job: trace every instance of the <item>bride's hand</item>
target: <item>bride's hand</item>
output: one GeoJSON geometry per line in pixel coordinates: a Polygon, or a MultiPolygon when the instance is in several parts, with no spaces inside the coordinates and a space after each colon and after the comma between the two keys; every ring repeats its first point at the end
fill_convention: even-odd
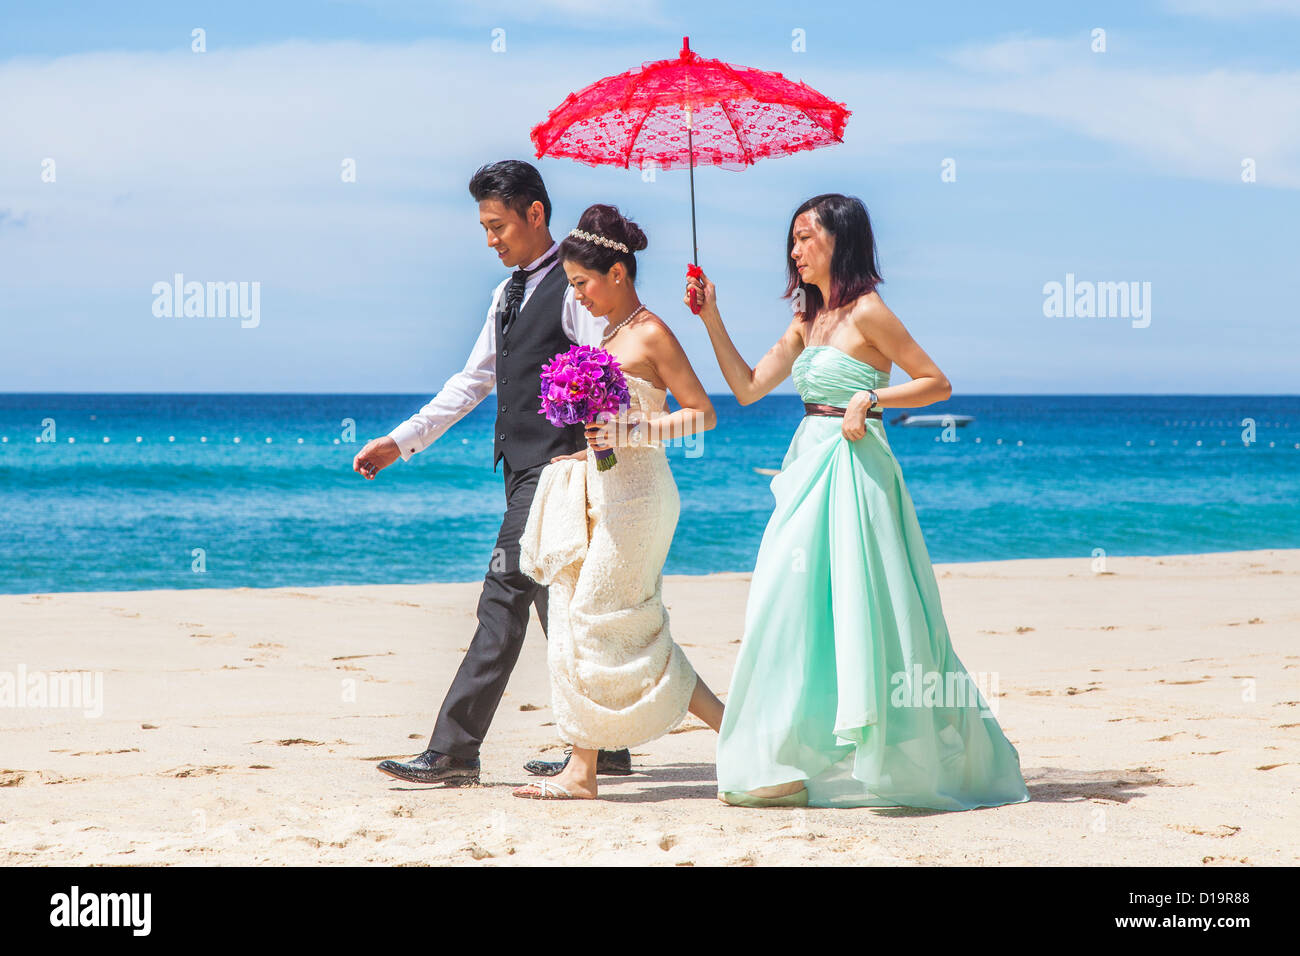
{"type": "Polygon", "coordinates": [[[556,456],[551,459],[551,463],[553,463],[565,460],[584,460],[587,456],[587,450],[586,448],[569,455],[556,456]]]}
{"type": "Polygon", "coordinates": [[[603,415],[604,421],[592,422],[587,423],[585,427],[585,435],[590,449],[600,451],[613,447],[613,442],[616,423],[612,416],[603,415]]]}
{"type": "Polygon", "coordinates": [[[720,318],[717,306],[716,290],[714,285],[704,273],[697,277],[688,277],[683,298],[683,302],[689,309],[691,292],[694,288],[698,304],[702,303],[700,313],[701,318],[720,318]]]}
{"type": "Polygon", "coordinates": [[[842,434],[848,441],[855,441],[864,437],[866,432],[866,413],[870,404],[870,398],[868,392],[857,392],[847,405],[842,425],[842,434]]]}

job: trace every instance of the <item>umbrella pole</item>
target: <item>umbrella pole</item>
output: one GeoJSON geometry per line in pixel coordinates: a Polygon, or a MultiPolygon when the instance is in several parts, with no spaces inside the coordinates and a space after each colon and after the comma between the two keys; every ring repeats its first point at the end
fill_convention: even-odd
{"type": "MultiPolygon", "coordinates": [[[[688,276],[697,277],[702,274],[698,262],[698,245],[697,240],[694,177],[693,128],[693,105],[690,98],[690,76],[688,71],[686,75],[687,93],[686,114],[688,138],[689,175],[692,223],[692,263],[688,270],[688,276]]],[[[701,312],[703,303],[697,296],[696,292],[692,287],[689,298],[689,306],[692,313],[697,315],[701,312]]],[[[683,59],[688,57],[688,39],[683,37],[683,59]]]]}
{"type": "Polygon", "coordinates": [[[689,169],[690,191],[692,222],[692,245],[693,253],[692,262],[698,266],[698,253],[696,229],[696,220],[695,197],[693,170],[694,166],[693,159],[693,148],[692,125],[688,117],[688,145],[690,160],[689,169]]]}

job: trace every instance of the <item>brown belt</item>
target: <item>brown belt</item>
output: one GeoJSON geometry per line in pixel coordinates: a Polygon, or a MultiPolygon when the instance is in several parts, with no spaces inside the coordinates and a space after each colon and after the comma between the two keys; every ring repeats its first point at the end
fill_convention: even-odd
{"type": "MultiPolygon", "coordinates": [[[[804,403],[805,416],[843,417],[848,409],[824,404],[804,403]]],[[[866,412],[866,417],[870,419],[883,419],[880,409],[866,412]]]]}

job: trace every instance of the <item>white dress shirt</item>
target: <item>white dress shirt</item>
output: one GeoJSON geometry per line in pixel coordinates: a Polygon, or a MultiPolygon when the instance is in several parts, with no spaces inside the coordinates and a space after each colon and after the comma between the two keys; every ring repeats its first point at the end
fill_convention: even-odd
{"type": "MultiPolygon", "coordinates": [[[[492,392],[496,381],[496,314],[510,277],[495,288],[482,330],[462,370],[451,377],[437,394],[414,415],[389,433],[396,443],[404,461],[430,445],[492,392]]],[[[562,315],[562,329],[570,340],[580,345],[599,346],[608,324],[605,319],[592,316],[588,310],[576,301],[572,287],[566,283],[562,315]]],[[[522,309],[537,286],[551,270],[562,267],[557,257],[556,262],[526,278],[522,309]]],[[[559,248],[558,241],[544,254],[522,268],[531,269],[559,248]]]]}

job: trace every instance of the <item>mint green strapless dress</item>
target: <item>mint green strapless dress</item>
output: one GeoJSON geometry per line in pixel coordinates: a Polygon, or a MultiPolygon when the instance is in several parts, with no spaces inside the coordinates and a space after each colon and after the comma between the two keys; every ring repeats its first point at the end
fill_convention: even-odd
{"type": "MultiPolygon", "coordinates": [[[[958,810],[1028,801],[1017,753],[990,712],[978,680],[968,674],[952,648],[935,577],[911,499],[880,420],[868,419],[866,436],[852,443],[841,435],[841,418],[808,416],[797,427],[779,473],[770,483],[777,504],[764,532],[749,591],[744,635],[726,704],[716,757],[719,791],[741,792],[803,779],[811,806],[897,806],[958,810]]],[[[832,346],[811,346],[797,356],[793,380],[804,401],[845,407],[856,391],[887,386],[888,375],[832,346]]]]}

